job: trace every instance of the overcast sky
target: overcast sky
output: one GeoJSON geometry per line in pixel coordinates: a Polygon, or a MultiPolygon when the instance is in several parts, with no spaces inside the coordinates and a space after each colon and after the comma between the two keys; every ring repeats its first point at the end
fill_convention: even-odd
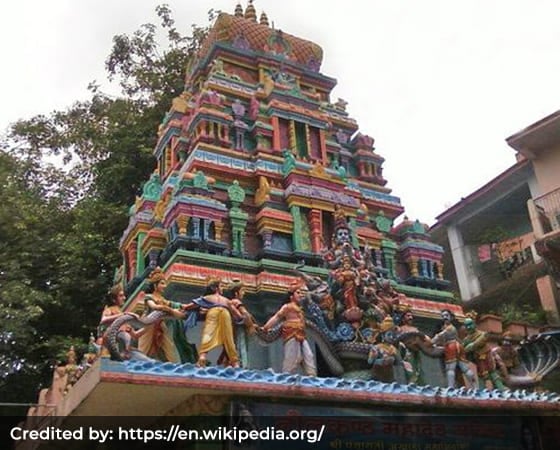
{"type": "MultiPolygon", "coordinates": [[[[515,163],[515,153],[505,142],[505,138],[560,108],[560,5],[557,1],[475,0],[464,1],[406,0],[255,0],[258,17],[263,9],[275,27],[318,43],[325,51],[321,72],[339,80],[331,99],[344,98],[348,103],[347,110],[358,122],[361,132],[375,138],[377,152],[385,158],[384,173],[393,194],[399,197],[409,217],[432,225],[437,215],[515,163]]],[[[3,65],[0,74],[0,130],[19,119],[64,108],[76,100],[87,98],[86,86],[92,81],[105,82],[104,62],[111,48],[112,37],[116,34],[133,32],[140,24],[156,21],[155,6],[164,2],[144,0],[19,0],[0,4],[0,53],[3,65]]],[[[209,9],[233,12],[237,0],[173,0],[167,2],[174,12],[178,27],[187,33],[193,23],[205,26],[209,9]]]]}

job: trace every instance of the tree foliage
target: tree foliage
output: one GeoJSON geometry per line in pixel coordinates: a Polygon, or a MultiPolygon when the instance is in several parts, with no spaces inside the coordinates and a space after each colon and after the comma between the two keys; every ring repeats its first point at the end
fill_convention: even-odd
{"type": "MultiPolygon", "coordinates": [[[[104,298],[111,285],[114,271],[121,263],[118,241],[128,222],[127,211],[155,166],[152,150],[156,142],[158,126],[174,97],[184,90],[185,67],[206,33],[206,28],[193,26],[191,36],[184,36],[177,29],[168,6],[159,6],[156,10],[160,23],[142,25],[133,35],[116,35],[106,65],[109,80],[118,81],[123,94],[116,98],[102,92],[98,85],[91,83],[89,100],[77,102],[65,110],[21,120],[12,126],[6,139],[0,143],[0,194],[4,202],[0,212],[0,355],[0,399],[7,401],[34,401],[41,383],[49,383],[51,361],[65,354],[71,343],[84,342],[97,325],[104,298]]],[[[209,19],[216,14],[210,10],[209,19]]]]}

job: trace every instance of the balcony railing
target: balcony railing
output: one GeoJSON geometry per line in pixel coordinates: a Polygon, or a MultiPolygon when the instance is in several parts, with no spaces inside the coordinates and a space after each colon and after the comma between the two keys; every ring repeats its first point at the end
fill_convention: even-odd
{"type": "Polygon", "coordinates": [[[560,230],[560,188],[532,200],[529,200],[528,205],[531,218],[533,222],[533,228],[537,236],[541,236],[545,234],[560,230]]]}

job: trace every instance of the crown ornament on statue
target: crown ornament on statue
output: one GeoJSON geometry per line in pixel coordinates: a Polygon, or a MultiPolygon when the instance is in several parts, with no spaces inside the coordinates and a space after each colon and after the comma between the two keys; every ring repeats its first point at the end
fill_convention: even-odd
{"type": "Polygon", "coordinates": [[[412,312],[412,305],[405,303],[399,303],[399,304],[395,306],[396,311],[399,313],[404,315],[405,313],[412,312]]]}
{"type": "Polygon", "coordinates": [[[238,287],[244,287],[244,284],[242,280],[238,278],[233,278],[235,279],[232,279],[228,286],[229,291],[238,287]]]}
{"type": "Polygon", "coordinates": [[[222,281],[223,280],[218,277],[213,275],[211,275],[206,278],[206,285],[208,286],[212,284],[220,284],[222,281]]]}
{"type": "Polygon", "coordinates": [[[305,286],[303,279],[297,279],[293,281],[292,281],[289,286],[289,291],[290,293],[294,293],[296,290],[300,289],[305,286]]]}
{"type": "Polygon", "coordinates": [[[470,311],[465,314],[465,317],[468,318],[472,319],[473,322],[476,322],[478,315],[478,313],[477,312],[473,310],[474,311],[470,311]]]}
{"type": "Polygon", "coordinates": [[[349,228],[343,208],[340,205],[336,204],[335,207],[334,214],[333,214],[335,221],[334,227],[335,229],[336,230],[344,228],[345,229],[349,229],[349,228]]]}
{"type": "Polygon", "coordinates": [[[388,316],[384,318],[384,319],[381,323],[379,329],[381,333],[383,333],[395,328],[395,325],[393,319],[389,316],[388,316]]]}
{"type": "Polygon", "coordinates": [[[148,281],[153,284],[155,284],[165,279],[165,274],[161,268],[160,267],[156,267],[150,274],[148,278],[148,281]]]}

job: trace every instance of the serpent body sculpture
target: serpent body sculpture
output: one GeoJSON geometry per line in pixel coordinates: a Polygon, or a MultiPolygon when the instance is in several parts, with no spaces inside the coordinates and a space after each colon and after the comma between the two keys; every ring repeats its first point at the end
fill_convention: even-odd
{"type": "MultiPolygon", "coordinates": [[[[338,328],[331,328],[315,300],[308,300],[304,305],[306,316],[306,334],[312,339],[323,358],[332,376],[341,376],[346,372],[342,361],[366,361],[371,344],[340,333],[338,328]]],[[[536,385],[548,374],[560,366],[560,331],[539,334],[522,342],[519,348],[520,364],[513,370],[505,371],[504,380],[510,388],[536,385]]],[[[121,361],[131,358],[119,349],[119,333],[123,332],[123,326],[128,325],[136,329],[152,325],[160,320],[173,317],[168,313],[163,311],[153,311],[148,315],[140,318],[134,314],[125,313],[113,321],[105,333],[104,342],[113,360],[121,361]]],[[[430,357],[440,358],[444,348],[432,344],[425,334],[414,328],[402,330],[395,338],[413,352],[421,352],[430,357]]],[[[278,325],[266,332],[259,327],[255,327],[255,338],[266,344],[281,338],[282,325],[278,325]]],[[[137,351],[132,351],[132,359],[151,359],[137,351]]]]}
{"type": "MultiPolygon", "coordinates": [[[[332,342],[322,328],[308,318],[306,320],[306,332],[317,346],[332,375],[337,376],[343,375],[345,371],[342,363],[342,359],[349,359],[367,361],[368,354],[372,344],[361,342],[343,342],[345,341],[332,342]]],[[[428,355],[433,357],[437,357],[441,355],[443,351],[443,347],[429,347],[424,344],[426,336],[419,332],[417,333],[406,333],[396,338],[403,342],[415,342],[422,343],[419,349],[428,355]]],[[[281,326],[277,326],[268,332],[264,332],[259,328],[256,333],[257,338],[265,343],[270,343],[279,338],[281,333],[281,326]]]]}
{"type": "Polygon", "coordinates": [[[519,350],[519,365],[510,369],[504,381],[509,387],[527,387],[534,386],[540,383],[543,378],[560,367],[560,330],[554,330],[541,333],[531,336],[520,343],[519,350]]]}
{"type": "Polygon", "coordinates": [[[144,317],[139,317],[134,314],[125,313],[121,316],[114,320],[108,328],[105,335],[104,342],[105,345],[109,351],[112,360],[121,361],[126,360],[119,348],[118,335],[123,325],[129,325],[136,329],[151,325],[162,319],[173,317],[165,311],[154,311],[144,317]]]}
{"type": "MultiPolygon", "coordinates": [[[[310,338],[312,338],[319,349],[333,375],[339,376],[344,373],[344,369],[338,356],[335,348],[323,331],[315,323],[308,319],[306,319],[306,332],[310,338]]],[[[282,324],[276,326],[267,332],[262,330],[259,326],[256,330],[255,336],[264,343],[271,343],[281,337],[282,324]]]]}

